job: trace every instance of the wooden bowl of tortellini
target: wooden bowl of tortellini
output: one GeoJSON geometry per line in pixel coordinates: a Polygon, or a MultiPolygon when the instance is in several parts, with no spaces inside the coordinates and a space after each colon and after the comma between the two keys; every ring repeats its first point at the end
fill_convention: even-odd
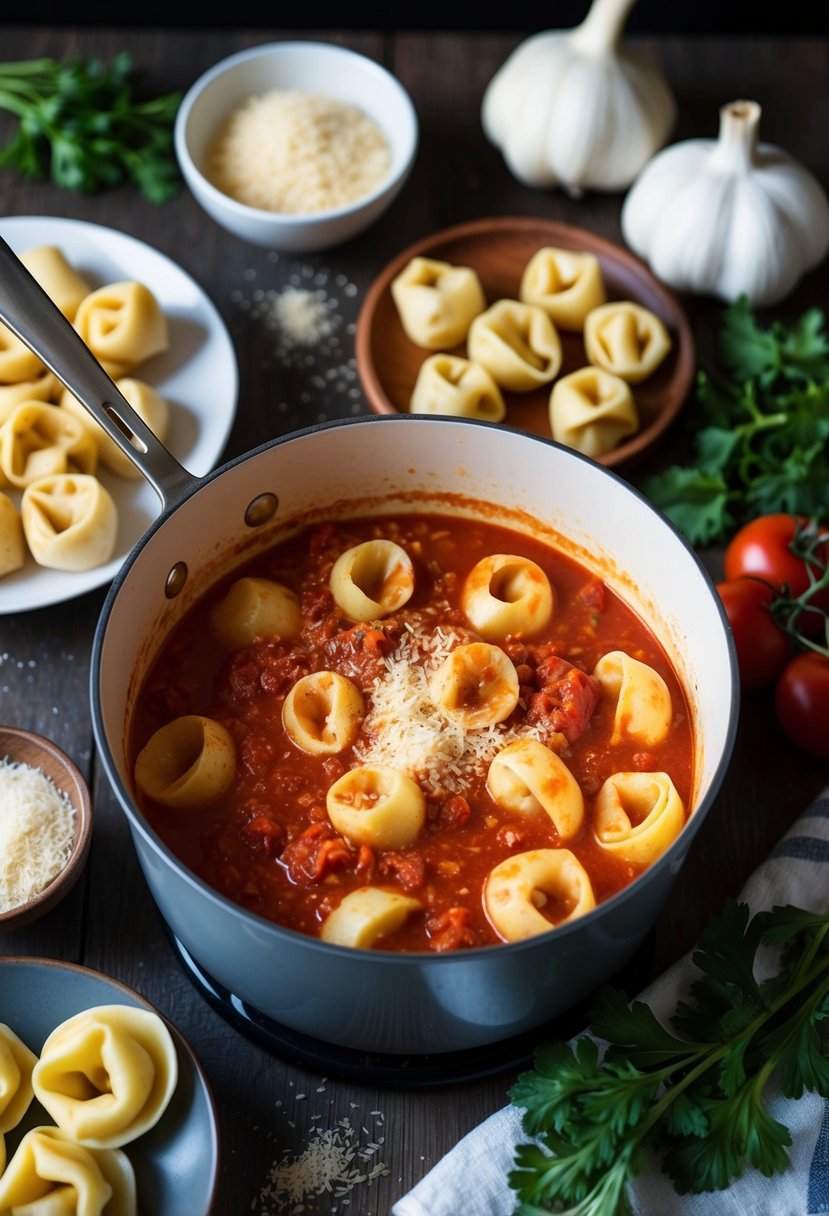
{"type": "Polygon", "coordinates": [[[672,424],[688,396],[697,367],[691,326],[676,296],[653,276],[643,263],[621,247],[584,229],[533,217],[498,217],[478,220],[442,231],[413,245],[392,261],[371,285],[357,321],[356,350],[358,371],[371,408],[375,413],[438,413],[510,426],[557,441],[611,468],[641,458],[672,424]]]}

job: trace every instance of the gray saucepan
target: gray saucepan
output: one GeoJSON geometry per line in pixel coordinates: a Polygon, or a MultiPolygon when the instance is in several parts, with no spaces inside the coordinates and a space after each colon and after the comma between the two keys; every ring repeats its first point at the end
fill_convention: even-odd
{"type": "Polygon", "coordinates": [[[737,723],[738,684],[733,643],[713,582],[691,547],[671,524],[620,476],[569,449],[508,427],[432,416],[369,416],[304,429],[276,439],[198,479],[189,474],[143,424],[72,328],[7,246],[0,242],[0,318],[33,349],[132,459],[160,497],[161,514],[132,549],[106,596],[94,638],[90,692],[96,745],[128,824],[145,880],[168,927],[198,966],[248,1007],[286,1027],[340,1047],[380,1053],[448,1053],[493,1044],[534,1029],[573,1007],[630,960],[659,916],[697,832],[712,807],[730,759],[737,723]],[[136,691],[163,639],[211,583],[303,522],[376,511],[453,509],[552,538],[608,581],[655,630],[686,686],[696,737],[694,792],[688,823],[670,848],[626,889],[576,921],[526,941],[442,954],[409,954],[339,947],[283,929],[226,900],[188,870],[151,829],[134,795],[129,740],[136,691]]]}

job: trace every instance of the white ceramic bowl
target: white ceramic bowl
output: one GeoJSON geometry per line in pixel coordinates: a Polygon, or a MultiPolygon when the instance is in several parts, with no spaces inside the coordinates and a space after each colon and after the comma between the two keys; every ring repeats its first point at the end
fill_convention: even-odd
{"type": "Polygon", "coordinates": [[[215,221],[236,235],[255,244],[292,252],[310,252],[335,247],[364,230],[391,205],[410,173],[420,140],[417,113],[405,89],[389,71],[368,57],[334,44],[300,41],[287,41],[259,45],[221,60],[194,82],[184,97],[177,113],[174,136],[176,153],[184,179],[197,201],[215,221]],[[380,186],[356,202],[334,210],[305,215],[273,212],[242,204],[218,189],[203,175],[208,146],[221,122],[252,95],[261,95],[275,89],[320,93],[360,108],[379,125],[390,143],[392,164],[389,175],[380,186]]]}

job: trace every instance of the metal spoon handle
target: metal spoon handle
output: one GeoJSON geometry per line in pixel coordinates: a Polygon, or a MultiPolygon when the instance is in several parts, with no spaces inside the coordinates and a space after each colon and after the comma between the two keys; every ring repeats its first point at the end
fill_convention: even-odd
{"type": "Polygon", "coordinates": [[[73,327],[6,242],[0,237],[0,319],[53,373],[78,400],[151,484],[165,508],[191,490],[196,480],[172,455],[132,407],[73,327]]]}

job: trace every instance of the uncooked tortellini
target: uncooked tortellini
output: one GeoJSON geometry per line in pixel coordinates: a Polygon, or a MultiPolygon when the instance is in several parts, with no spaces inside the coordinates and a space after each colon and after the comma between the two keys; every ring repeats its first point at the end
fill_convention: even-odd
{"type": "Polygon", "coordinates": [[[166,318],[153,292],[142,283],[130,280],[106,285],[90,293],[82,300],[75,316],[74,327],[94,355],[110,370],[110,374],[125,375],[139,364],[167,349],[169,343],[168,328],[166,318]]]}
{"type": "Polygon", "coordinates": [[[399,929],[411,914],[421,909],[422,905],[415,899],[397,892],[375,887],[362,887],[346,895],[335,910],[328,915],[319,932],[322,941],[358,948],[370,948],[399,929]]]}
{"type": "Polygon", "coordinates": [[[623,439],[635,433],[639,425],[638,411],[629,384],[620,377],[599,367],[592,366],[579,369],[560,379],[553,386],[549,401],[549,417],[553,439],[592,458],[597,458],[614,450],[623,439]]]}
{"type": "Polygon", "coordinates": [[[177,1051],[170,1032],[162,1018],[152,1011],[125,1005],[111,1004],[86,1009],[61,1023],[46,1039],[31,1077],[36,1097],[60,1129],[86,1147],[110,1149],[125,1145],[154,1127],[166,1110],[178,1082],[177,1051]]]}
{"type": "Polygon", "coordinates": [[[21,503],[21,516],[26,541],[34,560],[42,566],[65,571],[84,571],[104,564],[111,558],[116,542],[118,518],[116,503],[105,486],[93,475],[60,474],[35,481],[25,488],[21,503]]]}
{"type": "Polygon", "coordinates": [[[502,641],[509,635],[530,637],[546,626],[553,614],[554,594],[547,576],[537,564],[528,558],[506,554],[494,554],[481,559],[468,574],[462,590],[461,607],[471,624],[486,641],[502,641]]]}
{"type": "Polygon", "coordinates": [[[44,367],[43,363],[15,333],[0,321],[0,383],[8,384],[35,379],[42,374],[44,367]]]}
{"type": "Polygon", "coordinates": [[[32,248],[20,254],[20,259],[48,296],[69,321],[73,321],[81,302],[92,290],[91,285],[67,260],[62,251],[57,246],[45,245],[32,248]]]}
{"type": "Polygon", "coordinates": [[[61,386],[54,374],[45,367],[32,378],[9,384],[0,384],[0,426],[6,421],[17,406],[34,401],[53,403],[59,394],[61,386]]]}
{"type": "MultiPolygon", "coordinates": [[[[66,389],[60,398],[60,407],[78,418],[94,437],[100,461],[107,468],[123,478],[138,479],[142,475],[136,466],[72,393],[66,389]]],[[[121,377],[115,381],[116,386],[136,413],[162,443],[166,440],[169,429],[169,404],[152,386],[134,377],[121,377]]]]}
{"type": "Polygon", "coordinates": [[[154,801],[173,809],[188,809],[209,804],[227,790],[236,774],[236,748],[230,732],[220,723],[210,718],[194,714],[177,718],[157,730],[137,756],[134,775],[138,788],[154,801]]]}
{"type": "Polygon", "coordinates": [[[410,413],[436,414],[470,418],[497,423],[505,417],[506,407],[501,391],[486,368],[463,357],[446,353],[438,353],[426,359],[420,367],[410,401],[410,413]]]}
{"type": "Polygon", "coordinates": [[[487,915],[497,933],[506,941],[519,941],[547,932],[592,910],[595,906],[595,898],[589,876],[574,854],[568,849],[537,849],[508,857],[491,871],[485,883],[484,900],[487,915]]]}
{"type": "Polygon", "coordinates": [[[390,290],[406,335],[415,345],[434,351],[453,347],[466,339],[471,320],[485,309],[485,297],[477,273],[470,267],[452,265],[444,261],[415,256],[392,281],[390,290]]]}
{"type": "Polygon", "coordinates": [[[0,1023],[0,1145],[3,1135],[18,1125],[28,1110],[34,1094],[31,1078],[37,1057],[8,1025],[0,1023]]]}
{"type": "Polygon", "coordinates": [[[532,257],[523,271],[519,289],[519,297],[523,302],[537,305],[544,309],[558,328],[580,332],[588,313],[606,301],[606,292],[601,267],[597,257],[592,254],[551,247],[542,247],[532,257]]]}
{"type": "Polygon", "coordinates": [[[23,566],[26,558],[26,547],[21,518],[12,500],[5,494],[0,491],[0,577],[14,572],[23,566]]]}
{"type": "Polygon", "coordinates": [[[468,357],[486,368],[500,387],[519,393],[526,392],[550,383],[559,373],[563,357],[560,337],[548,314],[538,306],[503,298],[477,316],[471,324],[467,341],[468,357]]]}
{"type": "Polygon", "coordinates": [[[594,812],[594,826],[596,839],[602,850],[630,864],[648,865],[662,855],[679,834],[685,822],[684,805],[668,773],[631,771],[616,773],[605,781],[597,797],[594,812]]]}
{"type": "Polygon", "coordinates": [[[651,375],[668,355],[672,344],[670,336],[662,320],[650,310],[632,301],[614,301],[600,306],[589,313],[584,324],[584,344],[588,360],[630,383],[638,383],[651,375]]]}
{"type": "Polygon", "coordinates": [[[0,428],[0,478],[8,485],[21,489],[45,477],[66,473],[95,474],[98,456],[96,445],[87,428],[77,419],[53,405],[40,401],[28,401],[17,406],[0,428]]]}
{"type": "Polygon", "coordinates": [[[24,1135],[0,1180],[0,1212],[23,1216],[137,1216],[137,1190],[134,1170],[126,1154],[119,1149],[96,1149],[81,1144],[58,1128],[38,1125],[24,1135]]]}

